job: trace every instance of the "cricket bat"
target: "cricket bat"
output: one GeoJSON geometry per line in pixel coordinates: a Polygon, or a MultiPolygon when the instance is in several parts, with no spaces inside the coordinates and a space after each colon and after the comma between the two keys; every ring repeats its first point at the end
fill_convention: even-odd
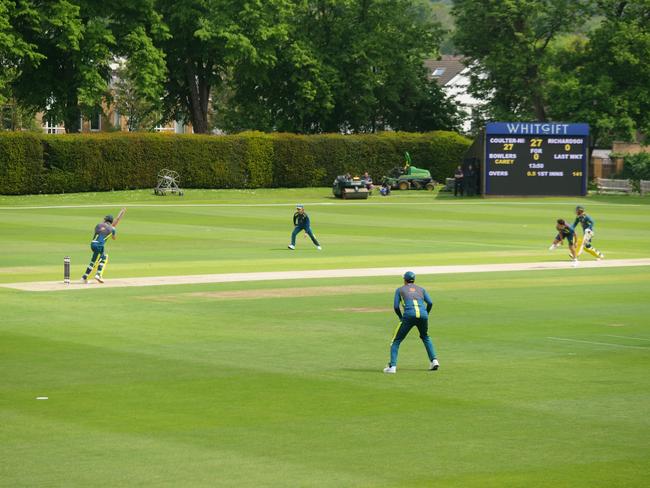
{"type": "Polygon", "coordinates": [[[582,254],[584,247],[585,241],[584,243],[584,239],[585,238],[581,239],[580,245],[576,253],[576,256],[580,256],[582,254]]]}
{"type": "Polygon", "coordinates": [[[583,237],[581,240],[579,248],[576,253],[576,257],[577,256],[581,255],[584,249],[585,245],[586,244],[590,242],[590,236],[586,235],[583,235],[583,237]]]}
{"type": "Polygon", "coordinates": [[[113,227],[117,227],[117,226],[125,214],[126,212],[126,208],[122,208],[115,219],[112,225],[113,227]]]}

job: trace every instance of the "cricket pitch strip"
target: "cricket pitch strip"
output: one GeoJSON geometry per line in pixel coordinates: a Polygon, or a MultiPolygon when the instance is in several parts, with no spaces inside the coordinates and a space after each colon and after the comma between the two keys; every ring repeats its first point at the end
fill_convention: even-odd
{"type": "Polygon", "coordinates": [[[102,285],[91,280],[86,284],[78,283],[66,284],[54,281],[11,283],[1,283],[0,287],[10,288],[24,291],[43,292],[79,290],[96,290],[106,288],[201,284],[258,281],[287,280],[330,278],[351,278],[389,276],[400,277],[408,269],[420,275],[468,273],[523,271],[567,270],[601,268],[650,266],[650,258],[580,262],[576,268],[571,261],[552,262],[462,265],[432,266],[412,266],[373,268],[329,269],[293,271],[236,273],[169,276],[107,279],[102,285]]]}

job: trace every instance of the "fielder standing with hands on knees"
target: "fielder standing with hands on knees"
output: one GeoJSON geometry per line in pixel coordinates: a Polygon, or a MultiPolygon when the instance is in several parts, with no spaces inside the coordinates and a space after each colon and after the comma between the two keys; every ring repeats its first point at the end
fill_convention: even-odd
{"type": "Polygon", "coordinates": [[[309,217],[305,211],[303,205],[297,204],[293,219],[294,229],[291,235],[291,242],[288,246],[289,249],[294,250],[297,236],[300,231],[304,231],[306,235],[308,235],[318,250],[322,249],[318,241],[315,237],[311,229],[309,217]]]}
{"type": "Polygon", "coordinates": [[[434,371],[438,369],[439,365],[432,341],[428,334],[428,315],[432,308],[433,303],[427,291],[423,288],[415,285],[415,273],[408,271],[403,275],[404,285],[396,289],[394,297],[394,311],[400,319],[400,323],[393,337],[390,350],[390,362],[382,372],[392,374],[397,373],[397,358],[400,345],[413,327],[417,327],[422,341],[425,347],[430,363],[429,369],[434,371]]]}

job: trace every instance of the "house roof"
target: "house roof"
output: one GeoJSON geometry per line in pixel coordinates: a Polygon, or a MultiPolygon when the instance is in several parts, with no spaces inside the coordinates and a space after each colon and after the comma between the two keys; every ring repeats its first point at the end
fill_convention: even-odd
{"type": "Polygon", "coordinates": [[[592,152],[592,158],[609,159],[612,152],[612,150],[604,149],[594,149],[592,152]]]}
{"type": "Polygon", "coordinates": [[[435,79],[440,86],[444,86],[466,67],[463,63],[465,58],[463,56],[443,55],[438,59],[431,59],[425,60],[424,64],[427,70],[427,75],[429,79],[435,79]]]}

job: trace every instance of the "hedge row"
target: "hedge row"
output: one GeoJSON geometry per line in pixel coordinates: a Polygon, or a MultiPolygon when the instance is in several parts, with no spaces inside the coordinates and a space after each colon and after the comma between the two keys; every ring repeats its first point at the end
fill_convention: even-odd
{"type": "Polygon", "coordinates": [[[402,165],[404,152],[409,151],[415,166],[429,169],[434,179],[441,181],[452,174],[471,141],[452,132],[412,133],[385,133],[378,135],[322,135],[310,136],[249,132],[236,135],[222,136],[148,134],[46,135],[26,133],[0,133],[0,194],[15,194],[78,192],[152,188],[156,182],[156,176],[162,167],[180,172],[182,188],[243,188],[329,186],[337,175],[345,173],[360,174],[367,170],[377,181],[395,166],[402,165]]]}

